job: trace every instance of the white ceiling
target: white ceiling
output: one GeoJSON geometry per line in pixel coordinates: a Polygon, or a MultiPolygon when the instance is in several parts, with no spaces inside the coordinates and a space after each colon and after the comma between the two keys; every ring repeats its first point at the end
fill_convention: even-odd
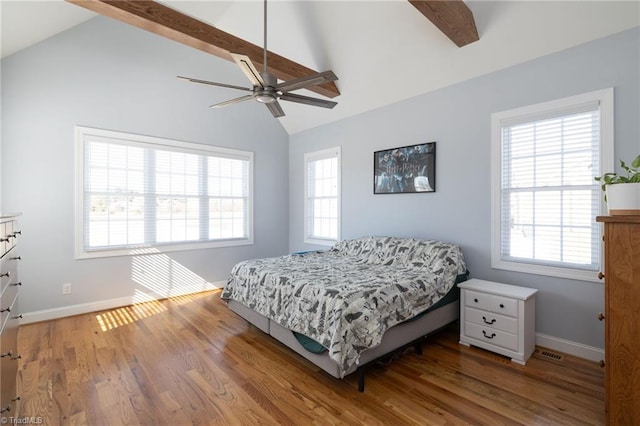
{"type": "MultiPolygon", "coordinates": [[[[592,40],[640,25],[640,1],[498,1],[472,0],[466,2],[473,12],[480,40],[460,49],[405,0],[356,0],[352,1],[270,0],[268,8],[268,46],[270,50],[317,71],[332,70],[340,77],[336,83],[341,93],[336,108],[329,110],[285,102],[280,102],[287,115],[279,120],[290,135],[298,132],[386,105],[592,40]]],[[[96,16],[92,12],[60,0],[38,1],[20,1],[0,0],[2,58],[96,16]]],[[[262,3],[255,0],[211,1],[174,1],[163,3],[255,44],[263,45],[262,3]]],[[[193,77],[211,80],[204,69],[202,74],[193,77]]],[[[320,96],[310,92],[299,91],[314,97],[320,96]]],[[[242,103],[228,108],[243,108],[242,103]]]]}

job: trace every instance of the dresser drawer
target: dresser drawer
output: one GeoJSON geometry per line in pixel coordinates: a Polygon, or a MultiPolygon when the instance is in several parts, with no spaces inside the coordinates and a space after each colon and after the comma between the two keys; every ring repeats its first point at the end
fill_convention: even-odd
{"type": "Polygon", "coordinates": [[[506,316],[487,311],[484,311],[468,307],[465,307],[465,311],[464,316],[467,321],[486,327],[493,329],[501,330],[509,333],[516,334],[518,333],[518,319],[513,317],[506,316]]]}
{"type": "MultiPolygon", "coordinates": [[[[0,325],[4,325],[9,319],[19,314],[16,311],[17,307],[16,303],[17,297],[17,286],[13,285],[9,285],[5,290],[0,297],[0,325]]],[[[3,340],[5,337],[3,335],[3,340]]]]}
{"type": "Polygon", "coordinates": [[[0,261],[0,292],[4,292],[6,290],[10,283],[15,283],[17,278],[17,261],[13,255],[13,249],[3,257],[0,261]]]}
{"type": "Polygon", "coordinates": [[[8,245],[7,244],[8,240],[6,231],[7,225],[6,223],[0,223],[0,257],[4,255],[6,253],[8,245]]]}
{"type": "Polygon", "coordinates": [[[13,227],[17,225],[12,221],[6,223],[5,233],[6,237],[9,241],[7,243],[6,250],[8,251],[15,247],[16,243],[16,236],[14,233],[15,229],[13,227]]]}
{"type": "Polygon", "coordinates": [[[512,298],[511,298],[469,290],[465,290],[465,304],[466,306],[514,317],[518,317],[518,301],[512,298]]]}
{"type": "Polygon", "coordinates": [[[514,351],[518,350],[518,336],[510,333],[488,327],[486,327],[467,321],[465,325],[466,336],[497,346],[514,351]]]}
{"type": "Polygon", "coordinates": [[[14,234],[14,224],[12,221],[1,224],[0,229],[0,239],[1,243],[0,250],[0,255],[3,255],[16,245],[16,239],[18,234],[14,234]]]}

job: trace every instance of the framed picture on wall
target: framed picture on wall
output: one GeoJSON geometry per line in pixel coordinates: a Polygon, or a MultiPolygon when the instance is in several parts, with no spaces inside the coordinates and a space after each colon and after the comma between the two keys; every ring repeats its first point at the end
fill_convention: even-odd
{"type": "Polygon", "coordinates": [[[436,187],[435,182],[436,173],[435,172],[436,142],[429,142],[420,144],[383,150],[374,152],[374,194],[412,193],[435,192],[436,187]]]}

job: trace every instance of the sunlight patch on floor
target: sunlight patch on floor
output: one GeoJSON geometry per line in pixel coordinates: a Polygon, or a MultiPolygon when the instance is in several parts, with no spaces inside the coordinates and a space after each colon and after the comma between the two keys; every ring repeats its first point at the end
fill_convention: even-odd
{"type": "Polygon", "coordinates": [[[96,315],[96,318],[101,327],[102,331],[106,332],[119,327],[124,326],[166,311],[168,310],[160,301],[150,301],[149,302],[139,303],[129,306],[113,309],[96,315]]]}
{"type": "Polygon", "coordinates": [[[211,295],[219,292],[219,288],[215,290],[202,292],[171,297],[164,302],[157,300],[149,300],[149,295],[137,291],[134,299],[143,299],[132,305],[113,309],[96,315],[96,318],[103,332],[106,332],[164,312],[168,311],[167,304],[179,305],[183,305],[211,295]]]}

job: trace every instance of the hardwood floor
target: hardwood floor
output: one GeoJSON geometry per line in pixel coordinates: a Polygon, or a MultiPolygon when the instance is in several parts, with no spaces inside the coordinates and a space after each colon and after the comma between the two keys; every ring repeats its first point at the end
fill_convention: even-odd
{"type": "Polygon", "coordinates": [[[296,424],[436,425],[447,424],[496,425],[503,424],[544,425],[604,425],[603,371],[597,364],[564,355],[559,360],[536,352],[525,367],[511,362],[506,358],[475,348],[468,348],[458,344],[458,328],[455,324],[425,340],[423,356],[409,351],[388,365],[371,368],[367,373],[365,393],[358,393],[356,374],[342,380],[335,379],[231,312],[215,291],[23,326],[19,330],[20,365],[18,383],[21,394],[18,417],[38,417],[44,425],[115,425],[296,424]]]}

